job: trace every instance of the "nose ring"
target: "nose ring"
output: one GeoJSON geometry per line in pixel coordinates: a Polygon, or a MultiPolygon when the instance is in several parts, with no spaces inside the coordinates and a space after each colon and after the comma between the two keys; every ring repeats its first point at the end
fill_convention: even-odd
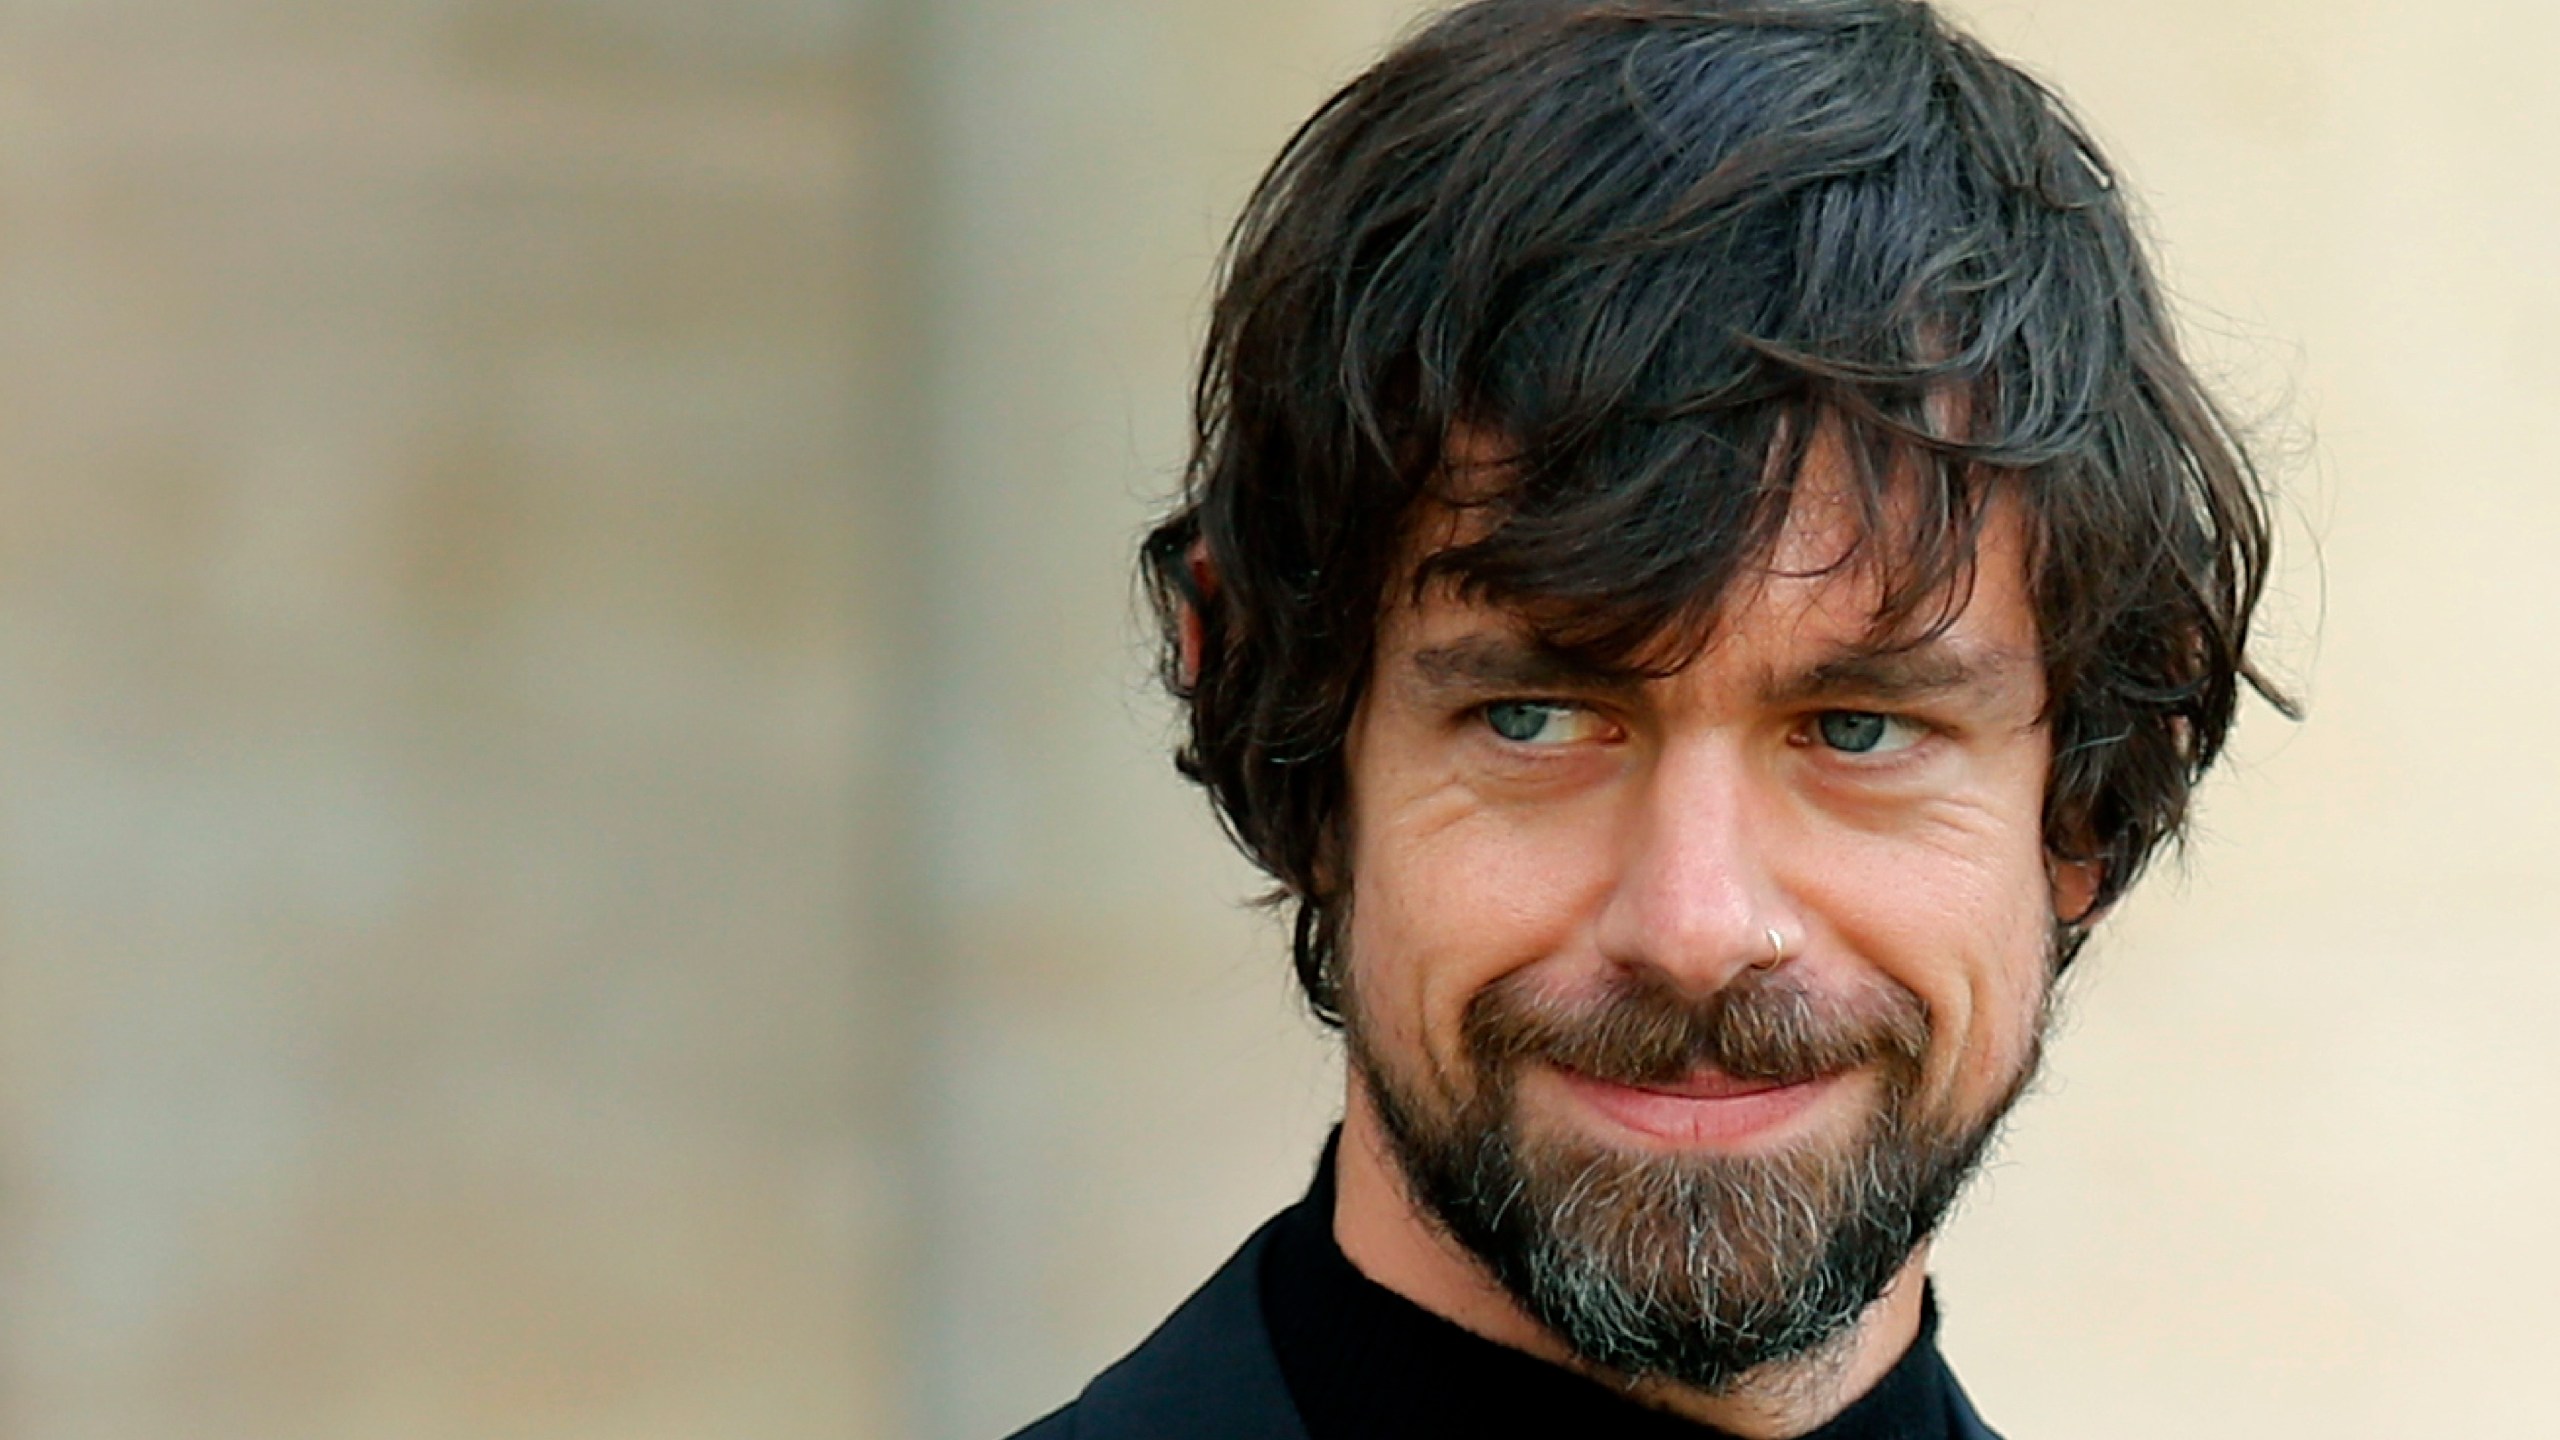
{"type": "Polygon", "coordinates": [[[1765,970],[1774,969],[1788,958],[1785,940],[1776,926],[1766,926],[1763,931],[1770,947],[1769,957],[1764,961],[1756,962],[1752,968],[1765,970]]]}

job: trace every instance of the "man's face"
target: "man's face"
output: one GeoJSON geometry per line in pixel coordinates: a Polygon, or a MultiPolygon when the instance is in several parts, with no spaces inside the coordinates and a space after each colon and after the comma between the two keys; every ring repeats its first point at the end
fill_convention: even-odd
{"type": "Polygon", "coordinates": [[[1854,513],[1835,488],[1806,484],[1763,577],[1730,596],[1709,647],[1672,676],[1627,684],[1581,674],[1540,649],[1513,612],[1434,591],[1384,617],[1374,680],[1349,735],[1347,1018],[1354,1071],[1418,1200],[1566,1344],[1597,1364],[1710,1389],[1839,1334],[1895,1275],[1938,1218],[2031,1069],[2040,1038],[2056,912],[2077,914],[2092,877],[2050,865],[2039,821],[2050,759],[2040,661],[2016,515],[1996,506],[1979,550],[1972,596],[1949,628],[1911,648],[1879,647],[1876,578],[1853,559],[1854,513]]]}

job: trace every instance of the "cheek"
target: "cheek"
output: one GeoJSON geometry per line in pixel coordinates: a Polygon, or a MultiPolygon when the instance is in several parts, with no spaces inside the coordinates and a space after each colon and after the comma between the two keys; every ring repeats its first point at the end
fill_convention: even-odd
{"type": "Polygon", "coordinates": [[[2016,827],[1951,812],[1925,832],[1860,837],[1832,846],[1805,884],[1809,897],[1855,957],[1916,994],[1926,1003],[1933,1028],[1928,1088],[1972,1106],[2005,1088],[2035,1045],[2049,972],[2051,889],[2039,842],[2016,827]]]}
{"type": "Polygon", "coordinates": [[[1467,1003],[1497,979],[1570,950],[1593,905],[1605,840],[1568,816],[1491,806],[1453,782],[1389,798],[1367,813],[1357,813],[1352,852],[1353,900],[1347,934],[1349,975],[1366,1040],[1383,1060],[1427,1069],[1444,1081],[1456,1068],[1459,1033],[1467,1003]]]}

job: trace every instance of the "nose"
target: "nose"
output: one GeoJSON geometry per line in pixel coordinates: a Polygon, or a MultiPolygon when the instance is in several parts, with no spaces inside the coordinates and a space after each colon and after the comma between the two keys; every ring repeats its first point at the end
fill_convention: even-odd
{"type": "Polygon", "coordinates": [[[1774,962],[1773,929],[1800,936],[1772,863],[1781,840],[1778,810],[1737,745],[1720,740],[1662,751],[1630,804],[1618,841],[1614,882],[1597,919],[1596,942],[1603,956],[1619,966],[1655,971],[1682,990],[1701,995],[1717,990],[1748,969],[1774,962]]]}

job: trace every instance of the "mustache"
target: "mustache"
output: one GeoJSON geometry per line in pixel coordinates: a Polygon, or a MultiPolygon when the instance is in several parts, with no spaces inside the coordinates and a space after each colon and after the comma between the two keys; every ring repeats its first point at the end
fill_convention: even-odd
{"type": "Polygon", "coordinates": [[[1513,1074],[1521,1061],[1541,1060],[1605,1082],[1630,1085],[1667,1085],[1705,1066],[1751,1082],[1794,1083],[1867,1065],[1882,1065],[1895,1078],[1917,1079],[1926,1056],[1930,1030],[1925,1003],[1908,989],[1882,982],[1847,991],[1816,991],[1789,971],[1750,971],[1705,995],[1686,993],[1656,971],[1622,972],[1598,995],[1561,999],[1514,974],[1487,986],[1470,1001],[1462,1019],[1462,1041],[1484,1077],[1513,1074]]]}

